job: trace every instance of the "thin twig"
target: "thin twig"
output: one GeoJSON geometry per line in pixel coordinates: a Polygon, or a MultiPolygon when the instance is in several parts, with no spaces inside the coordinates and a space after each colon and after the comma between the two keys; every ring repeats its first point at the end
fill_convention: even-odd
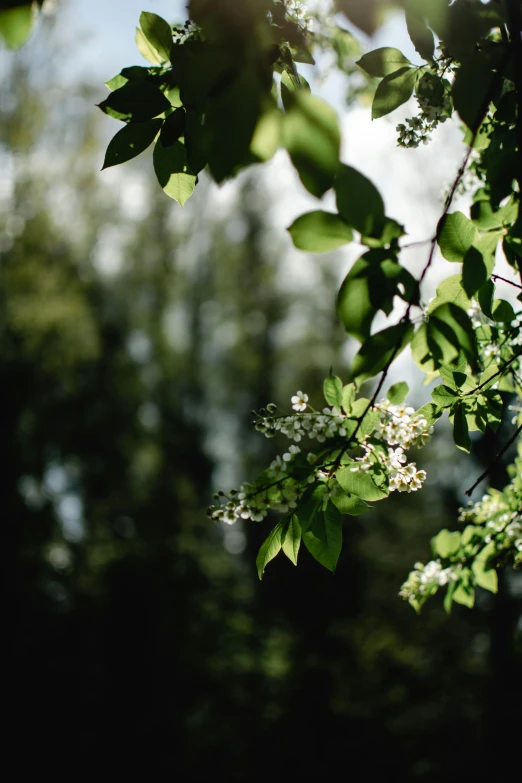
{"type": "Polygon", "coordinates": [[[491,376],[487,380],[480,384],[475,388],[470,391],[465,393],[463,396],[467,396],[475,393],[485,386],[490,383],[492,379],[504,373],[505,369],[516,360],[522,356],[522,350],[517,353],[510,359],[506,362],[491,376]]]}
{"type": "Polygon", "coordinates": [[[417,246],[425,245],[431,242],[431,238],[429,239],[415,241],[401,245],[400,250],[408,249],[417,246]]]}
{"type": "Polygon", "coordinates": [[[475,488],[486,478],[496,463],[514,442],[522,430],[522,423],[504,446],[497,454],[486,469],[469,489],[465,491],[466,496],[470,496],[475,488]]]}
{"type": "Polygon", "coordinates": [[[518,289],[522,290],[522,285],[519,284],[509,280],[501,276],[496,274],[492,274],[491,277],[496,280],[500,280],[518,289]]]}

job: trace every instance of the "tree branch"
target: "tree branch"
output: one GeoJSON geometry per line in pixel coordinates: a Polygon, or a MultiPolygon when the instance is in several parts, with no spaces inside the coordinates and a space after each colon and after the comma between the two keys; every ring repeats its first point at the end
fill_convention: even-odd
{"type": "Polygon", "coordinates": [[[516,439],[522,430],[522,423],[504,446],[497,454],[486,469],[469,489],[465,491],[466,496],[470,496],[475,488],[486,478],[496,463],[508,449],[516,439]]]}

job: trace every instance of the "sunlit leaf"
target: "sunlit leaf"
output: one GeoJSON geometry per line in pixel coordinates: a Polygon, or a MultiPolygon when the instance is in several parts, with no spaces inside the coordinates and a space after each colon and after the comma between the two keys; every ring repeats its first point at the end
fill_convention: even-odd
{"type": "Polygon", "coordinates": [[[144,58],[154,65],[161,65],[163,58],[149,42],[140,27],[136,28],[135,40],[137,48],[144,58]]]}
{"type": "Polygon", "coordinates": [[[168,23],[161,17],[154,13],[148,12],[142,12],[139,20],[144,36],[154,51],[158,53],[164,61],[170,60],[170,51],[172,44],[172,32],[168,23]]]}
{"type": "Polygon", "coordinates": [[[333,184],[339,165],[340,134],[336,113],[328,104],[319,98],[302,90],[294,93],[291,106],[285,114],[283,127],[284,133],[284,144],[304,186],[314,196],[321,197],[333,184]]]}
{"type": "Polygon", "coordinates": [[[331,571],[335,571],[342,545],[342,525],[340,513],[330,500],[323,513],[318,513],[309,529],[303,533],[302,540],[311,555],[321,564],[331,571]]]}
{"type": "Polygon", "coordinates": [[[301,540],[301,530],[297,516],[293,514],[284,526],[282,537],[281,537],[283,553],[287,556],[294,565],[297,565],[297,561],[301,540]]]}
{"type": "Polygon", "coordinates": [[[283,520],[275,526],[262,545],[256,559],[256,563],[259,579],[261,580],[267,564],[276,557],[281,550],[282,546],[282,542],[283,520]]]}
{"type": "Polygon", "coordinates": [[[396,405],[401,404],[405,399],[408,393],[409,389],[408,384],[404,381],[400,381],[391,386],[386,395],[386,397],[392,405],[396,405]]]}
{"type": "Polygon", "coordinates": [[[446,260],[454,262],[462,262],[465,254],[478,239],[478,232],[472,221],[465,217],[464,213],[456,212],[447,215],[443,218],[438,228],[438,234],[437,239],[442,255],[446,260]]]}
{"type": "Polygon", "coordinates": [[[388,327],[372,335],[364,342],[352,363],[352,375],[362,381],[371,378],[383,370],[389,362],[397,357],[410,341],[413,334],[413,326],[409,323],[403,322],[394,326],[388,327]]]}
{"type": "Polygon", "coordinates": [[[324,380],[323,387],[323,391],[326,402],[330,405],[339,409],[340,411],[342,404],[342,393],[343,387],[340,378],[334,375],[330,375],[324,380]]]}
{"type": "Polygon", "coordinates": [[[188,167],[185,146],[179,141],[165,148],[159,139],[155,145],[153,157],[154,169],[159,182],[165,193],[175,200],[182,206],[194,191],[196,177],[188,167]]]}
{"type": "Polygon", "coordinates": [[[447,558],[458,551],[461,543],[461,533],[458,531],[452,532],[446,529],[442,529],[431,541],[432,550],[435,556],[436,555],[443,558],[447,558]]]}
{"type": "Polygon", "coordinates": [[[376,90],[372,104],[372,120],[385,116],[409,100],[413,92],[414,87],[417,74],[416,69],[409,67],[405,67],[383,78],[376,90]]]}
{"type": "Polygon", "coordinates": [[[333,250],[352,241],[353,237],[352,229],[337,214],[320,211],[313,211],[300,216],[292,224],[288,229],[294,244],[297,248],[314,252],[324,252],[333,250]]]}
{"type": "Polygon", "coordinates": [[[9,49],[15,50],[21,47],[27,39],[31,31],[35,14],[31,2],[21,3],[16,7],[8,8],[4,10],[0,10],[0,38],[2,38],[9,49]]]}
{"type": "Polygon", "coordinates": [[[357,65],[370,75],[376,77],[385,77],[411,64],[407,57],[398,49],[391,47],[382,47],[366,54],[357,61],[357,65]]]}
{"type": "Polygon", "coordinates": [[[365,501],[378,501],[388,496],[389,492],[387,488],[383,488],[376,485],[370,474],[362,470],[352,471],[352,467],[356,467],[358,463],[354,463],[352,466],[343,468],[337,471],[336,478],[343,490],[351,495],[355,495],[365,501]]]}

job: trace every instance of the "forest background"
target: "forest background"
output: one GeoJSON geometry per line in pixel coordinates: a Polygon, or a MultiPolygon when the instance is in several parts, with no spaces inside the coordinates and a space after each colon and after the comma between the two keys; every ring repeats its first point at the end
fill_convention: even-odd
{"type": "MultiPolygon", "coordinates": [[[[407,780],[458,780],[463,775],[510,774],[519,720],[516,691],[520,673],[522,588],[516,574],[503,574],[497,597],[480,591],[474,613],[457,606],[449,618],[436,600],[418,617],[396,595],[413,561],[426,558],[426,540],[443,526],[452,528],[470,467],[438,436],[422,456],[431,481],[419,496],[396,497],[345,527],[345,546],[334,577],[304,555],[298,569],[278,560],[260,585],[253,564],[263,533],[254,529],[220,529],[204,513],[215,487],[237,484],[270,458],[270,448],[252,432],[249,412],[271,400],[285,402],[298,386],[317,396],[329,365],[341,375],[352,352],[330,303],[351,257],[341,250],[318,260],[293,251],[283,229],[302,208],[284,201],[289,174],[277,158],[267,175],[255,170],[221,191],[207,182],[182,210],[160,193],[147,162],[138,159],[124,171],[98,173],[112,125],[93,107],[103,96],[103,82],[135,58],[132,31],[142,5],[114,2],[105,16],[101,4],[77,0],[44,17],[26,47],[16,54],[1,52],[1,195],[2,251],[0,337],[7,461],[2,477],[8,547],[7,590],[14,623],[8,637],[16,695],[12,708],[16,732],[29,750],[17,761],[22,772],[58,768],[69,772],[144,773],[151,779],[170,772],[193,781],[219,775],[237,781],[294,776],[399,774],[407,780]],[[274,197],[282,192],[274,218],[274,197]]],[[[423,154],[423,177],[416,180],[427,222],[440,209],[439,192],[460,153],[457,124],[423,154]]],[[[411,183],[413,175],[399,158],[364,160],[364,135],[371,133],[368,106],[355,105],[346,119],[362,129],[345,151],[385,189],[390,173],[411,183]]],[[[351,88],[331,79],[322,88],[340,104],[351,88]]],[[[151,2],[148,9],[175,21],[176,3],[151,2]]],[[[401,35],[398,16],[377,36],[391,35],[401,35]]],[[[485,460],[492,449],[487,437],[474,445],[485,460]]],[[[394,136],[395,115],[382,133],[394,136]]],[[[500,464],[492,482],[505,483],[500,464]]],[[[360,34],[365,49],[377,45],[360,34]]]]}

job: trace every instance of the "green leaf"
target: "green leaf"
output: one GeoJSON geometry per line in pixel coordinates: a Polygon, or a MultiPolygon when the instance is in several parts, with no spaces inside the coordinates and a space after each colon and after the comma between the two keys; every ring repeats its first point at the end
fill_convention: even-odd
{"type": "Polygon", "coordinates": [[[432,32],[425,23],[422,11],[415,8],[406,6],[405,16],[408,33],[413,44],[416,50],[424,60],[432,60],[435,46],[434,36],[432,32]]]}
{"type": "Polygon", "coordinates": [[[461,405],[456,408],[454,418],[454,426],[453,433],[454,441],[458,448],[468,453],[471,451],[471,442],[469,436],[467,418],[466,418],[464,406],[461,405]]]}
{"type": "Polygon", "coordinates": [[[282,548],[283,552],[290,560],[296,566],[301,540],[301,530],[297,516],[293,513],[285,526],[282,536],[282,548]]]}
{"type": "Polygon", "coordinates": [[[355,495],[365,501],[378,501],[388,496],[389,492],[387,488],[383,488],[376,485],[369,472],[359,470],[352,472],[351,468],[357,466],[357,463],[352,463],[351,467],[346,467],[339,469],[336,474],[336,478],[344,491],[351,495],[355,495]]]}
{"type": "Polygon", "coordinates": [[[342,394],[343,386],[340,378],[334,375],[331,375],[325,379],[323,385],[323,391],[326,402],[330,405],[340,410],[342,405],[342,394]]]}
{"type": "Polygon", "coordinates": [[[404,381],[400,381],[391,386],[386,396],[390,403],[394,405],[401,404],[405,400],[409,390],[408,384],[404,381]]]}
{"type": "Polygon", "coordinates": [[[310,553],[318,562],[334,573],[342,546],[342,526],[340,513],[330,500],[324,512],[317,515],[309,529],[302,536],[303,542],[310,553]]]}
{"type": "Polygon", "coordinates": [[[466,253],[478,239],[478,232],[472,221],[465,217],[464,213],[456,212],[447,215],[440,221],[437,234],[437,240],[442,254],[445,259],[452,262],[462,262],[466,253]]]}
{"type": "Polygon", "coordinates": [[[271,159],[275,154],[281,144],[282,136],[282,118],[279,111],[268,109],[260,117],[254,131],[250,146],[250,153],[256,157],[261,161],[265,162],[271,159]]]}
{"type": "Polygon", "coordinates": [[[512,197],[505,205],[495,211],[489,199],[482,199],[475,201],[471,207],[470,212],[473,221],[481,231],[488,231],[501,228],[506,225],[510,225],[516,220],[518,212],[518,204],[512,197]]]}
{"type": "Polygon", "coordinates": [[[370,410],[370,400],[366,398],[361,397],[354,401],[352,405],[351,412],[351,416],[355,418],[360,418],[366,410],[370,410]]]}
{"type": "Polygon", "coordinates": [[[281,85],[280,83],[281,99],[285,110],[290,109],[293,101],[293,93],[299,90],[305,90],[310,93],[310,86],[306,79],[300,74],[298,74],[298,78],[291,72],[287,70],[284,70],[281,75],[281,85]]]}
{"type": "Polygon", "coordinates": [[[278,523],[265,540],[260,549],[256,559],[256,563],[259,579],[262,579],[266,566],[270,561],[274,559],[281,550],[282,546],[282,535],[284,522],[283,520],[278,523]]]}
{"type": "Polygon", "coordinates": [[[411,67],[405,67],[383,78],[376,90],[372,104],[372,119],[377,119],[390,113],[409,100],[413,92],[417,75],[416,69],[411,67]]]}
{"type": "Polygon", "coordinates": [[[123,69],[121,72],[111,79],[105,82],[105,86],[112,91],[116,90],[130,82],[139,82],[141,83],[148,80],[150,76],[157,75],[161,72],[161,68],[155,68],[140,66],[131,66],[123,69]]]}
{"type": "Polygon", "coordinates": [[[410,341],[413,335],[413,325],[404,321],[396,325],[389,327],[370,336],[362,346],[352,362],[352,375],[362,381],[369,379],[383,370],[391,361],[397,357],[410,341]]]}
{"type": "Polygon", "coordinates": [[[115,165],[123,163],[135,157],[145,150],[152,142],[161,128],[163,121],[162,119],[154,119],[139,123],[134,123],[126,125],[115,135],[108,145],[102,170],[115,165]]]}
{"type": "Polygon", "coordinates": [[[504,299],[496,299],[493,304],[492,312],[494,320],[498,323],[502,323],[508,325],[515,319],[515,314],[512,305],[504,299]]]}
{"type": "Polygon", "coordinates": [[[431,540],[431,544],[433,553],[443,558],[447,558],[454,554],[459,550],[461,542],[461,535],[459,531],[451,532],[447,529],[443,529],[431,540]]]}
{"type": "Polygon", "coordinates": [[[451,612],[451,607],[453,599],[453,595],[457,587],[457,583],[453,581],[448,584],[446,593],[443,604],[445,610],[449,615],[451,612]]]}
{"type": "Polygon", "coordinates": [[[461,546],[466,546],[471,543],[477,534],[477,530],[481,530],[474,525],[467,525],[464,529],[461,536],[461,546]]]}
{"type": "Polygon", "coordinates": [[[491,429],[496,430],[500,424],[502,419],[503,403],[502,396],[497,391],[489,390],[480,394],[478,401],[484,406],[484,415],[487,422],[491,429]]]}
{"type": "Polygon", "coordinates": [[[168,116],[164,122],[160,137],[163,147],[167,147],[172,145],[178,141],[185,131],[186,115],[184,108],[177,108],[168,116]]]}
{"type": "Polygon", "coordinates": [[[393,241],[405,235],[404,227],[395,220],[385,216],[384,221],[375,232],[379,236],[369,236],[361,235],[360,242],[366,245],[370,248],[382,248],[391,245],[393,241]]]}
{"type": "Polygon", "coordinates": [[[493,363],[488,366],[481,375],[479,381],[479,386],[481,386],[483,392],[488,389],[498,381],[500,376],[498,373],[499,368],[497,364],[493,362],[493,363]]]}
{"type": "Polygon", "coordinates": [[[26,41],[31,31],[34,18],[33,4],[30,1],[15,7],[0,10],[0,38],[2,38],[9,49],[14,50],[19,49],[26,41]]]}
{"type": "Polygon", "coordinates": [[[380,236],[385,218],[383,201],[379,192],[372,182],[357,170],[347,165],[342,165],[336,178],[335,185],[336,198],[338,211],[347,224],[351,226],[364,235],[371,236],[380,236]]]}
{"type": "Polygon", "coordinates": [[[342,390],[342,407],[347,414],[350,415],[352,408],[352,406],[355,400],[356,390],[354,382],[344,386],[342,390]]]}
{"type": "Polygon", "coordinates": [[[450,364],[458,357],[460,350],[463,350],[470,364],[475,367],[477,361],[477,350],[475,334],[469,317],[466,312],[455,304],[445,303],[436,308],[430,315],[426,332],[428,348],[435,362],[450,364]]]}
{"type": "Polygon", "coordinates": [[[488,110],[487,95],[491,101],[495,97],[492,93],[493,82],[496,76],[487,57],[481,51],[475,51],[458,69],[452,89],[452,95],[454,106],[464,123],[473,131],[479,128],[488,110]]]}
{"type": "Polygon", "coordinates": [[[492,308],[493,306],[493,300],[495,291],[495,287],[492,281],[488,280],[479,290],[477,294],[477,298],[483,313],[489,318],[493,320],[492,308]]]}
{"type": "Polygon", "coordinates": [[[206,149],[209,168],[215,181],[220,183],[234,174],[249,161],[249,151],[259,119],[262,113],[266,91],[260,72],[251,64],[234,73],[228,74],[224,84],[211,91],[207,107],[203,129],[205,135],[206,149]]]}
{"type": "Polygon", "coordinates": [[[339,215],[318,210],[304,214],[297,218],[288,229],[294,244],[297,248],[314,252],[323,252],[330,251],[352,241],[353,237],[352,229],[341,219],[339,215]]]}
{"type": "Polygon", "coordinates": [[[136,31],[135,40],[137,48],[144,58],[154,65],[161,65],[163,61],[162,57],[148,41],[140,27],[136,27],[136,31]]]}
{"type": "Polygon", "coordinates": [[[399,296],[409,301],[414,299],[416,281],[403,267],[394,260],[395,257],[391,251],[372,250],[357,260],[341,285],[337,298],[337,309],[340,320],[348,333],[363,341],[369,336],[374,317],[379,309],[388,315],[392,312],[394,296],[399,296]]]}
{"type": "Polygon", "coordinates": [[[459,399],[458,394],[446,385],[439,385],[432,390],[432,398],[437,405],[442,408],[450,407],[459,399]]]}
{"type": "Polygon", "coordinates": [[[298,505],[295,512],[299,522],[303,534],[313,523],[317,515],[322,509],[326,491],[326,484],[322,483],[317,485],[313,485],[306,491],[298,505]]]}
{"type": "Polygon", "coordinates": [[[467,311],[471,306],[471,301],[462,287],[462,275],[459,274],[448,277],[440,283],[436,290],[436,297],[430,303],[428,309],[428,315],[441,305],[447,303],[452,303],[467,311]]]}
{"type": "Polygon", "coordinates": [[[474,604],[475,596],[475,592],[472,586],[468,584],[459,583],[453,594],[453,601],[469,608],[473,608],[474,604]]]}
{"type": "Polygon", "coordinates": [[[291,106],[284,116],[283,127],[284,144],[304,186],[314,196],[321,197],[333,184],[339,165],[340,135],[336,113],[327,103],[303,90],[294,93],[291,106]]]}
{"type": "Polygon", "coordinates": [[[479,239],[466,251],[463,261],[463,286],[469,297],[473,296],[487,281],[493,271],[495,263],[495,252],[498,242],[502,237],[501,233],[490,232],[479,239]]]}
{"type": "Polygon", "coordinates": [[[103,102],[98,105],[101,110],[111,117],[125,121],[140,122],[153,118],[171,108],[171,104],[158,87],[149,82],[135,83],[129,82],[122,87],[112,92],[103,102]]]}
{"type": "Polygon", "coordinates": [[[173,42],[171,29],[168,23],[162,17],[150,12],[142,12],[139,21],[144,36],[154,51],[160,55],[163,61],[169,61],[170,57],[170,52],[173,42]]]}
{"type": "Polygon", "coordinates": [[[475,578],[476,584],[484,589],[494,593],[498,593],[498,579],[496,570],[493,568],[485,569],[485,561],[478,556],[473,562],[471,568],[475,578]]]}
{"type": "Polygon", "coordinates": [[[359,497],[347,494],[342,490],[340,486],[336,486],[331,496],[331,500],[340,513],[346,515],[357,516],[367,511],[371,508],[368,504],[359,497]]]}
{"type": "Polygon", "coordinates": [[[359,440],[363,440],[376,429],[380,420],[379,414],[377,411],[369,410],[363,418],[361,422],[358,430],[357,437],[359,440]]]}
{"type": "Polygon", "coordinates": [[[397,71],[407,65],[412,65],[406,56],[400,50],[390,47],[382,47],[364,55],[356,63],[358,66],[371,76],[378,77],[385,77],[397,71]]]}
{"type": "Polygon", "coordinates": [[[364,256],[357,260],[343,282],[337,296],[336,305],[339,318],[347,333],[363,342],[370,333],[371,325],[376,313],[376,308],[371,298],[370,287],[370,261],[364,256]]]}
{"type": "Polygon", "coordinates": [[[154,169],[159,182],[165,193],[176,201],[182,206],[193,192],[196,181],[196,177],[187,165],[186,151],[184,145],[179,141],[165,148],[159,139],[155,145],[153,157],[154,169]]]}
{"type": "MultiPolygon", "coordinates": [[[[429,376],[429,375],[437,370],[438,364],[432,355],[428,346],[427,331],[427,323],[422,323],[415,333],[411,341],[411,350],[413,358],[418,367],[429,376]]],[[[428,379],[424,382],[427,383],[428,379]]]]}

